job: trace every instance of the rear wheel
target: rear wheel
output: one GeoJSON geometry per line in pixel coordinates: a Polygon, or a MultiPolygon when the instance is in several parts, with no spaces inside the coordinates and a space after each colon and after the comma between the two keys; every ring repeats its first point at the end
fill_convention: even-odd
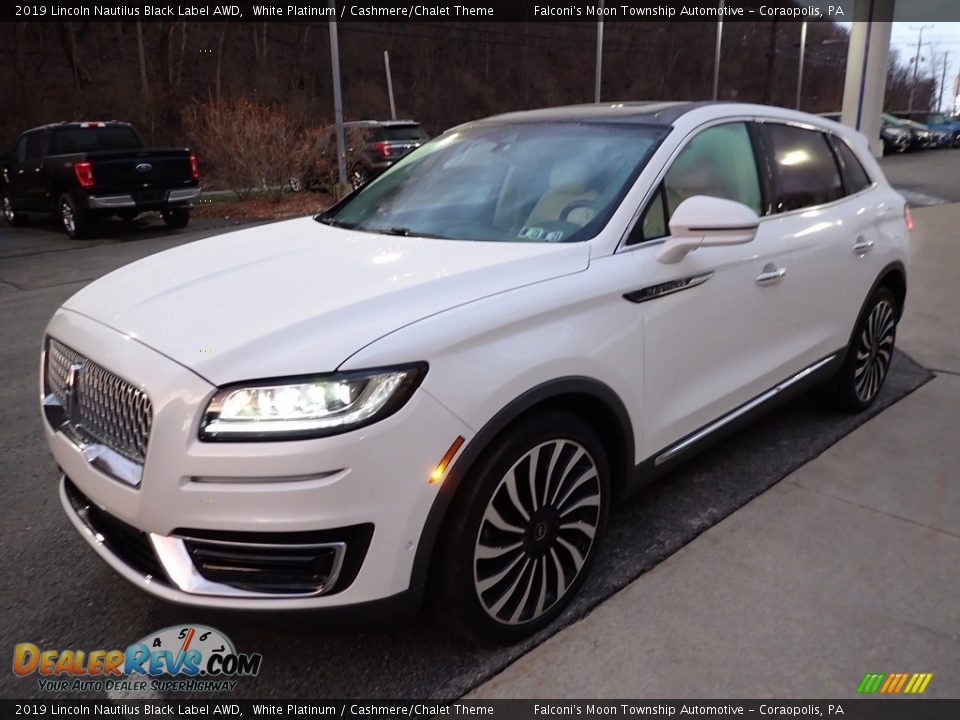
{"type": "Polygon", "coordinates": [[[168,227],[176,229],[183,228],[189,223],[190,217],[190,208],[170,208],[161,211],[162,218],[168,227]]]}
{"type": "Polygon", "coordinates": [[[893,292],[888,287],[880,287],[874,292],[864,309],[848,346],[845,360],[833,382],[831,395],[835,405],[844,410],[852,412],[860,412],[871,406],[881,390],[889,371],[895,345],[896,327],[899,311],[899,304],[893,292]]]}
{"type": "Polygon", "coordinates": [[[13,209],[11,200],[5,194],[2,198],[2,209],[3,215],[7,223],[13,227],[20,227],[27,224],[27,215],[21,212],[17,212],[13,209]]]}
{"type": "Polygon", "coordinates": [[[464,479],[465,491],[452,509],[441,542],[433,596],[440,619],[453,630],[481,644],[514,642],[544,627],[557,617],[584,581],[606,521],[610,499],[610,473],[603,445],[590,427],[576,415],[560,412],[530,417],[503,434],[464,479]]]}
{"type": "Polygon", "coordinates": [[[73,239],[81,239],[88,235],[93,223],[89,211],[76,205],[69,194],[62,194],[58,202],[58,212],[61,224],[68,236],[73,239]]]}

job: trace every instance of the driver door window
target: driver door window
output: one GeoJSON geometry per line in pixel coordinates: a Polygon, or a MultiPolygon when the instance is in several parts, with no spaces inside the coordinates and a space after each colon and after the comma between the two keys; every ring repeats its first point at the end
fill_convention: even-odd
{"type": "Polygon", "coordinates": [[[705,195],[742,202],[760,215],[762,206],[761,192],[756,160],[746,123],[737,122],[714,126],[699,133],[680,151],[643,213],[641,222],[635,227],[629,244],[662,238],[669,235],[669,219],[681,202],[695,195],[705,195]]]}

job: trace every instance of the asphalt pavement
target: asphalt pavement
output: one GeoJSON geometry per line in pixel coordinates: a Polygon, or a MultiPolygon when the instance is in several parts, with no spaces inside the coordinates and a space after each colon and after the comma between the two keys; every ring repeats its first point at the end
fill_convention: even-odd
{"type": "MultiPolygon", "coordinates": [[[[224,230],[223,226],[198,224],[172,235],[145,220],[142,227],[112,227],[103,239],[86,243],[65,240],[52,225],[16,230],[0,225],[0,483],[5,501],[0,506],[0,571],[2,575],[0,648],[9,654],[15,643],[29,641],[48,647],[92,649],[122,647],[160,628],[181,623],[204,623],[224,630],[242,652],[260,652],[264,658],[260,676],[241,681],[236,696],[267,698],[451,698],[464,694],[667,558],[709,528],[818,455],[868,419],[928,381],[931,373],[899,354],[877,405],[866,415],[852,417],[826,412],[808,398],[799,398],[664,478],[616,511],[588,584],[555,626],[527,643],[507,649],[479,650],[442,635],[425,612],[395,627],[330,626],[313,616],[231,615],[168,605],[146,596],[118,577],[79,540],[61,510],[56,491],[56,469],[43,443],[37,399],[37,364],[43,327],[56,308],[87,282],[134,259],[224,230]]],[[[8,670],[0,669],[0,697],[38,696],[36,679],[16,679],[8,670]]],[[[955,151],[944,151],[942,158],[930,156],[946,174],[955,151]]]]}

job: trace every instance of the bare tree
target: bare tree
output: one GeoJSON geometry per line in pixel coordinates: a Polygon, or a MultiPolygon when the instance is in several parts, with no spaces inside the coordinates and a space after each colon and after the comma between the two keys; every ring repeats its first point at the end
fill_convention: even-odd
{"type": "Polygon", "coordinates": [[[147,69],[142,22],[135,22],[136,30],[139,64],[140,80],[142,97],[149,100],[149,91],[147,69]]]}

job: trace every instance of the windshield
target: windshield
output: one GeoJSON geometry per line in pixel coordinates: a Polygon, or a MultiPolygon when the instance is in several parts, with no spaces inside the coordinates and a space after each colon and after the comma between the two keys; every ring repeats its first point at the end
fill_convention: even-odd
{"type": "Polygon", "coordinates": [[[605,225],[669,127],[600,123],[557,123],[551,124],[479,125],[447,133],[419,148],[317,220],[331,224],[374,232],[455,239],[519,242],[571,242],[591,238],[605,225]]]}

